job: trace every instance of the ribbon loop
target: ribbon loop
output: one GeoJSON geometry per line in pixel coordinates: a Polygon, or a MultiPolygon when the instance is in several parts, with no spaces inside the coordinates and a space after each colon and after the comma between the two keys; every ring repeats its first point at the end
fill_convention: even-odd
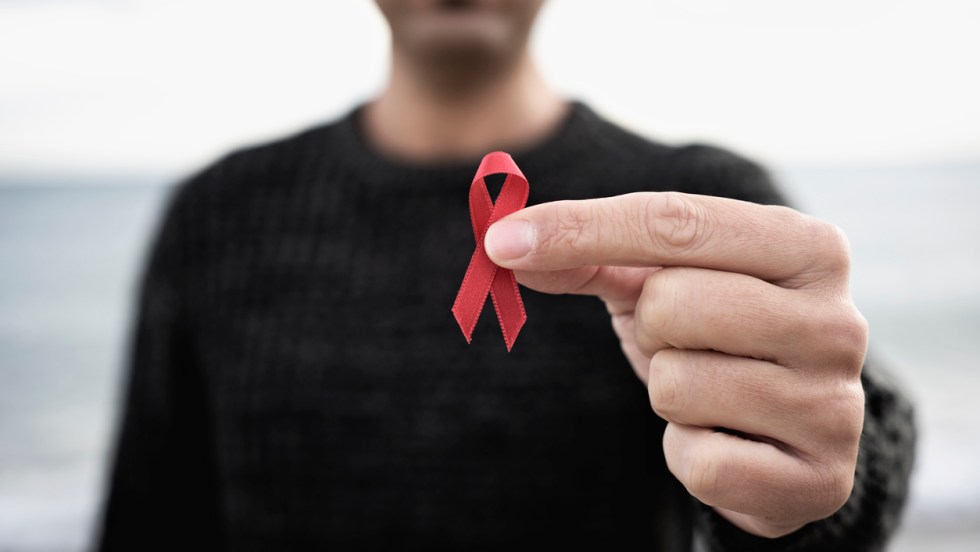
{"type": "Polygon", "coordinates": [[[489,293],[493,303],[507,349],[511,350],[518,334],[526,321],[526,314],[515,276],[511,270],[497,267],[485,253],[484,240],[487,229],[496,221],[524,207],[528,198],[529,188],[528,182],[509,154],[502,152],[491,152],[484,157],[472,181],[469,194],[469,203],[471,219],[476,246],[452,308],[453,314],[467,341],[471,342],[474,329],[489,293]],[[505,174],[506,178],[494,203],[491,198],[484,178],[493,174],[505,174]]]}

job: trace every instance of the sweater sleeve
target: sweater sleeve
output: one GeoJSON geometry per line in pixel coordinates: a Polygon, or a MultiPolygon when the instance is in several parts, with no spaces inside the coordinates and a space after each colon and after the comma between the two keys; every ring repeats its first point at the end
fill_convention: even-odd
{"type": "Polygon", "coordinates": [[[216,497],[211,438],[204,379],[196,361],[185,309],[185,287],[182,283],[186,262],[184,233],[188,222],[188,190],[194,185],[192,181],[177,188],[171,196],[147,257],[140,282],[136,312],[127,345],[126,368],[113,461],[108,476],[108,487],[95,547],[99,550],[170,550],[184,548],[190,537],[202,549],[217,549],[216,497]]]}
{"type": "MultiPolygon", "coordinates": [[[[899,523],[901,511],[907,495],[916,439],[912,405],[885,371],[870,355],[865,363],[861,378],[865,393],[865,416],[852,494],[840,510],[828,518],[814,522],[791,534],[777,539],[760,538],[740,530],[707,506],[697,503],[696,532],[697,541],[710,551],[794,551],[851,550],[870,551],[883,549],[899,523]]],[[[782,195],[764,169],[757,164],[726,151],[708,146],[697,145],[679,149],[676,165],[681,191],[728,197],[765,204],[787,204],[786,198],[782,195]]]]}

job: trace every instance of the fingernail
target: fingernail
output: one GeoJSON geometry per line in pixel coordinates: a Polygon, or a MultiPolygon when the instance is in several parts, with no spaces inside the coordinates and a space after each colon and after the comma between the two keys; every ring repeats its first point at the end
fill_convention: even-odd
{"type": "Polygon", "coordinates": [[[492,259],[503,260],[513,260],[524,256],[531,251],[534,244],[535,234],[533,226],[526,220],[503,220],[495,223],[489,228],[485,237],[485,248],[488,254],[492,259]]]}

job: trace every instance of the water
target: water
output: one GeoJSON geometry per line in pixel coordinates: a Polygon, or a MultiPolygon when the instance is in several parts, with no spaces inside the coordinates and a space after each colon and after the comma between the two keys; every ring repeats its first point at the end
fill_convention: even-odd
{"type": "MultiPolygon", "coordinates": [[[[168,187],[159,185],[105,185],[99,182],[14,182],[0,187],[0,417],[0,550],[35,551],[79,551],[86,546],[99,504],[114,420],[121,363],[136,275],[168,187]]],[[[853,287],[857,302],[871,323],[873,346],[900,377],[918,404],[921,444],[905,525],[892,549],[918,550],[928,546],[932,552],[975,549],[980,541],[980,431],[980,371],[974,370],[980,353],[980,220],[973,212],[980,203],[980,164],[942,167],[790,170],[778,175],[799,207],[842,226],[851,238],[855,265],[853,287]]]]}
{"type": "Polygon", "coordinates": [[[86,542],[100,492],[121,363],[121,350],[137,266],[166,188],[105,186],[55,187],[33,185],[28,188],[0,187],[0,379],[0,550],[80,550],[86,542]]]}

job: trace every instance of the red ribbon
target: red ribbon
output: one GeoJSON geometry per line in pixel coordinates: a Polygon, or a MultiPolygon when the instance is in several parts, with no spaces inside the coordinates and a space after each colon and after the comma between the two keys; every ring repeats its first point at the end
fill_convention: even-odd
{"type": "Polygon", "coordinates": [[[472,341],[472,334],[489,292],[492,299],[508,352],[510,351],[527,317],[514,274],[511,270],[499,267],[491,261],[485,251],[484,240],[487,229],[496,221],[524,207],[528,198],[529,188],[528,182],[509,154],[502,152],[491,152],[484,157],[472,181],[469,194],[469,203],[471,219],[476,246],[452,308],[455,318],[468,342],[472,341]],[[491,200],[484,178],[492,174],[507,174],[495,203],[491,200]]]}

